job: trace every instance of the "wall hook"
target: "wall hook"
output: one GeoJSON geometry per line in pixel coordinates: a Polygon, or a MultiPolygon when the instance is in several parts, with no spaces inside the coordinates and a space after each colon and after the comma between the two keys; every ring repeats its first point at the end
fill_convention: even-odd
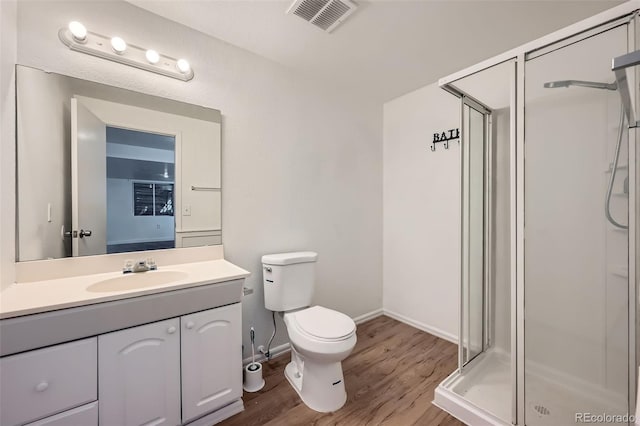
{"type": "Polygon", "coordinates": [[[436,143],[443,143],[445,149],[449,149],[449,141],[457,139],[459,143],[460,133],[459,128],[455,128],[457,129],[452,129],[438,133],[433,133],[433,139],[432,143],[430,147],[431,151],[436,151],[436,143]]]}

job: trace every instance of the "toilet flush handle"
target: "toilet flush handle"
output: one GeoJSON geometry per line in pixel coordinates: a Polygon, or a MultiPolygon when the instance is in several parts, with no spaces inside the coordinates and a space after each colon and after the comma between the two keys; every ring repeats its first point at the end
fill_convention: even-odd
{"type": "Polygon", "coordinates": [[[264,270],[267,272],[272,272],[272,268],[268,266],[264,266],[264,270]]]}

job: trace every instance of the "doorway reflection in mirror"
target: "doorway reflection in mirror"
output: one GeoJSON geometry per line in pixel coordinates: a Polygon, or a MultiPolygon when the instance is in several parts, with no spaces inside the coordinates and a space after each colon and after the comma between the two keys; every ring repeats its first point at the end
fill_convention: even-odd
{"type": "Polygon", "coordinates": [[[175,182],[175,137],[107,126],[107,253],[115,253],[144,250],[175,248],[174,186],[175,182]]]}

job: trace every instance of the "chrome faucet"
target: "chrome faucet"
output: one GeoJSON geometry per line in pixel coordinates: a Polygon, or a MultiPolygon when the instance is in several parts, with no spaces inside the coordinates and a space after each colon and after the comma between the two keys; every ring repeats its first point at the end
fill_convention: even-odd
{"type": "Polygon", "coordinates": [[[135,262],[132,260],[126,260],[123,269],[124,274],[130,273],[134,273],[145,272],[152,270],[157,270],[157,266],[155,260],[150,257],[145,260],[139,260],[135,262]]]}

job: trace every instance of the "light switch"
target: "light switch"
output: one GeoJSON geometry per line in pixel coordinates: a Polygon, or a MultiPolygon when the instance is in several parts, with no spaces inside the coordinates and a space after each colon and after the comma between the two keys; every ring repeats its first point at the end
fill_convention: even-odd
{"type": "Polygon", "coordinates": [[[189,205],[185,205],[183,208],[183,216],[190,216],[191,214],[191,206],[189,205]]]}
{"type": "Polygon", "coordinates": [[[50,224],[52,222],[51,211],[51,207],[52,209],[51,203],[48,203],[47,208],[47,220],[50,224]]]}

